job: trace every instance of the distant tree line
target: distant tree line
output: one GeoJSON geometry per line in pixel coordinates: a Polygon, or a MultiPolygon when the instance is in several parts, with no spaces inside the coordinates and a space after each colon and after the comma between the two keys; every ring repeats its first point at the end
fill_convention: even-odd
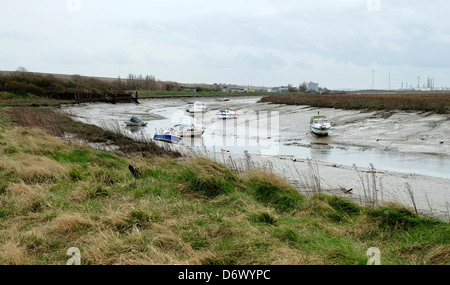
{"type": "MultiPolygon", "coordinates": [[[[25,67],[19,67],[16,71],[10,72],[0,73],[0,92],[5,91],[20,95],[29,95],[29,94],[46,97],[50,97],[54,94],[68,93],[85,93],[108,94],[116,94],[141,90],[149,91],[206,92],[218,92],[223,91],[224,84],[202,84],[185,86],[179,83],[171,81],[159,81],[152,75],[136,75],[131,73],[125,78],[118,77],[117,79],[102,79],[78,75],[66,76],[50,75],[30,72],[25,67]]],[[[287,88],[289,92],[307,92],[307,86],[305,81],[297,87],[293,87],[290,83],[287,88]]]]}
{"type": "Polygon", "coordinates": [[[108,94],[116,94],[138,90],[161,91],[178,91],[195,90],[196,92],[215,91],[221,89],[219,84],[196,86],[183,86],[177,82],[167,81],[159,81],[152,75],[140,75],[130,74],[126,79],[119,76],[116,80],[95,78],[78,75],[62,76],[47,74],[34,73],[29,71],[23,67],[19,67],[16,71],[0,73],[0,92],[8,92],[19,95],[34,95],[44,97],[50,97],[55,94],[68,93],[85,93],[108,94]]]}
{"type": "Polygon", "coordinates": [[[304,92],[302,93],[309,91],[307,90],[307,86],[306,82],[301,83],[298,87],[294,87],[292,84],[288,84],[288,88],[287,86],[288,92],[302,92],[304,92]]]}
{"type": "Polygon", "coordinates": [[[26,68],[20,67],[14,72],[0,74],[0,92],[3,91],[9,92],[20,95],[30,95],[30,94],[43,97],[50,97],[55,94],[70,92],[85,92],[101,94],[114,94],[123,93],[124,89],[120,88],[115,82],[109,82],[94,78],[75,75],[66,78],[62,78],[52,75],[47,75],[29,72],[26,68]]]}
{"type": "Polygon", "coordinates": [[[166,81],[167,82],[157,81],[154,75],[147,75],[145,76],[141,75],[129,74],[127,78],[123,79],[119,76],[116,83],[118,87],[128,90],[138,90],[161,91],[182,91],[182,86],[176,82],[166,81]]]}
{"type": "Polygon", "coordinates": [[[123,79],[119,76],[117,80],[116,85],[126,90],[137,90],[160,91],[181,91],[194,90],[197,92],[201,92],[222,91],[220,84],[215,83],[212,85],[206,85],[184,86],[176,82],[170,81],[159,81],[155,79],[155,76],[151,75],[147,75],[145,76],[141,75],[129,74],[127,78],[123,79]]]}
{"type": "Polygon", "coordinates": [[[157,90],[158,88],[158,84],[154,76],[150,75],[145,76],[145,77],[141,75],[138,76],[133,74],[129,74],[129,76],[125,79],[121,79],[120,75],[117,81],[117,85],[121,88],[128,90],[157,90]]]}

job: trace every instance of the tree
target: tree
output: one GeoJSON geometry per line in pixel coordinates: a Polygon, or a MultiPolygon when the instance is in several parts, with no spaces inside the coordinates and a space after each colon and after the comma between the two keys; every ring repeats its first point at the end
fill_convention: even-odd
{"type": "Polygon", "coordinates": [[[299,91],[302,92],[307,92],[307,86],[306,82],[303,82],[299,87],[299,91]]]}
{"type": "Polygon", "coordinates": [[[29,71],[24,67],[21,66],[17,68],[16,71],[16,72],[21,73],[28,73],[29,71]]]}
{"type": "Polygon", "coordinates": [[[143,86],[143,89],[148,90],[156,90],[156,81],[155,76],[151,75],[147,75],[145,78],[143,86]]]}
{"type": "Polygon", "coordinates": [[[214,83],[212,87],[212,90],[216,92],[222,91],[222,89],[220,85],[221,84],[214,83]]]}
{"type": "Polygon", "coordinates": [[[297,88],[293,87],[292,84],[288,84],[288,92],[296,92],[297,90],[297,88]]]}
{"type": "Polygon", "coordinates": [[[21,66],[16,69],[16,74],[19,78],[23,78],[27,76],[29,73],[29,72],[26,68],[21,66]]]}

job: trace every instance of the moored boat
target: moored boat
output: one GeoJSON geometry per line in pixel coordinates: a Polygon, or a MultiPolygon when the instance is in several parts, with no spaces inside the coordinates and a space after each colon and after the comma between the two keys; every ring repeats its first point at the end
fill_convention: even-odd
{"type": "Polygon", "coordinates": [[[156,140],[173,143],[178,142],[183,138],[177,134],[173,128],[167,128],[165,129],[161,129],[154,135],[153,139],[156,140]]]}
{"type": "Polygon", "coordinates": [[[190,109],[193,108],[194,104],[195,103],[188,103],[185,109],[187,111],[185,112],[190,112],[190,109]]]}
{"type": "Polygon", "coordinates": [[[174,133],[181,137],[195,137],[202,136],[204,132],[204,129],[196,128],[193,124],[189,125],[185,124],[178,124],[173,127],[174,129],[174,133]]]}
{"type": "Polygon", "coordinates": [[[226,119],[231,118],[235,119],[239,117],[238,113],[232,110],[228,109],[221,109],[216,113],[216,117],[220,119],[226,119]]]}
{"type": "Polygon", "coordinates": [[[196,102],[192,104],[188,104],[187,108],[186,106],[186,111],[190,113],[194,113],[206,111],[207,109],[207,105],[205,103],[201,102],[196,102]]]}
{"type": "Polygon", "coordinates": [[[313,133],[317,135],[324,136],[328,135],[331,125],[327,117],[328,116],[318,115],[316,116],[312,116],[310,120],[310,129],[313,133]]]}
{"type": "Polygon", "coordinates": [[[147,123],[138,118],[134,116],[133,115],[129,121],[125,121],[124,123],[128,126],[146,126],[147,124],[147,123]]]}

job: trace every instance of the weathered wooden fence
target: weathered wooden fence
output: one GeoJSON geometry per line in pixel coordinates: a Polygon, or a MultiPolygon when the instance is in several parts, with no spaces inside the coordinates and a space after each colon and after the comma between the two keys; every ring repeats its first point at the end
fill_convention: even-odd
{"type": "Polygon", "coordinates": [[[126,93],[124,94],[101,94],[85,92],[67,92],[63,93],[54,94],[52,97],[56,99],[64,100],[68,100],[80,102],[107,102],[111,103],[124,102],[137,102],[136,97],[131,94],[126,93]]]}

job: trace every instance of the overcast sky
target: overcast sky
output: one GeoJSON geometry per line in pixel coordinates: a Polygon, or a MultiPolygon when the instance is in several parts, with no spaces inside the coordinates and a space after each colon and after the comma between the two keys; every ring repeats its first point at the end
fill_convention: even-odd
{"type": "Polygon", "coordinates": [[[396,89],[407,83],[416,86],[420,75],[420,85],[426,84],[427,78],[434,78],[436,87],[450,86],[450,1],[388,0],[163,0],[133,0],[123,1],[109,0],[16,0],[2,2],[0,10],[0,70],[15,70],[20,66],[34,72],[42,72],[125,78],[129,73],[155,76],[159,80],[168,80],[183,83],[219,83],[264,86],[298,85],[305,81],[319,82],[321,87],[366,89],[377,88],[396,89]]]}

